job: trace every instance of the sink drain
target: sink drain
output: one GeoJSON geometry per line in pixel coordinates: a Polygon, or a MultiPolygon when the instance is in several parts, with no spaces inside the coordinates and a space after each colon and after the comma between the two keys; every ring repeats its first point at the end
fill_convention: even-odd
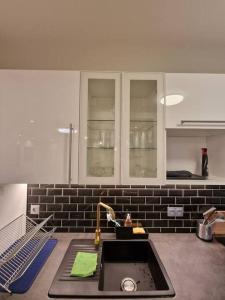
{"type": "Polygon", "coordinates": [[[121,287],[122,291],[131,292],[136,291],[137,289],[137,285],[134,279],[127,277],[125,278],[121,281],[121,287]]]}

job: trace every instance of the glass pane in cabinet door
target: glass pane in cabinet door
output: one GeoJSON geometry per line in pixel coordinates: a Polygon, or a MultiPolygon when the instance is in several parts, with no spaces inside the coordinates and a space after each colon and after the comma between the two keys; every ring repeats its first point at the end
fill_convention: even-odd
{"type": "Polygon", "coordinates": [[[88,113],[87,136],[87,176],[96,177],[112,177],[114,174],[114,166],[115,126],[115,80],[111,79],[88,79],[88,113]]]}
{"type": "Polygon", "coordinates": [[[129,147],[130,149],[129,153],[130,168],[129,172],[131,177],[136,177],[151,178],[157,176],[157,80],[131,80],[130,83],[130,140],[129,147]]]}

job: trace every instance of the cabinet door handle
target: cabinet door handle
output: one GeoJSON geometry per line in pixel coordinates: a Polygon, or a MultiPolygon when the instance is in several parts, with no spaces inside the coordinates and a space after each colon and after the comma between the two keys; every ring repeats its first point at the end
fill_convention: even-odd
{"type": "Polygon", "coordinates": [[[68,182],[70,188],[71,186],[72,178],[71,174],[72,176],[72,170],[71,166],[72,160],[72,142],[73,126],[71,122],[69,125],[69,153],[68,168],[68,182]]]}
{"type": "Polygon", "coordinates": [[[209,124],[211,125],[212,124],[218,124],[224,126],[225,126],[225,119],[224,121],[222,120],[181,120],[180,126],[185,126],[185,124],[189,123],[198,124],[196,125],[202,124],[206,125],[205,126],[209,124]]]}

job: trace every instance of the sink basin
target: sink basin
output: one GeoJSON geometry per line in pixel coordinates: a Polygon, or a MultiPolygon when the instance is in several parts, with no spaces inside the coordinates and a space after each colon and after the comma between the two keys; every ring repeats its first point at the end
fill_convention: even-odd
{"type": "Polygon", "coordinates": [[[175,295],[174,289],[154,247],[150,240],[111,240],[103,241],[98,250],[94,247],[93,240],[72,240],[57,272],[48,293],[49,297],[58,298],[107,298],[152,297],[171,297],[175,295]],[[77,251],[93,252],[98,254],[98,260],[97,269],[93,277],[82,278],[69,276],[77,251]],[[122,291],[121,286],[122,279],[131,277],[137,287],[137,291],[122,291]]]}
{"type": "Polygon", "coordinates": [[[166,297],[175,295],[174,290],[167,274],[151,241],[149,240],[111,240],[109,241],[103,241],[99,284],[99,290],[104,291],[109,291],[118,296],[143,296],[149,297],[152,296],[162,296],[166,297]],[[130,278],[136,283],[136,291],[123,291],[121,285],[123,279],[130,278]]]}

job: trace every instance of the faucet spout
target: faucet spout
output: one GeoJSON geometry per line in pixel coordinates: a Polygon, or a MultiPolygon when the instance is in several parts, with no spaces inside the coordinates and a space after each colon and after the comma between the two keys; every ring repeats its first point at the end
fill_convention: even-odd
{"type": "Polygon", "coordinates": [[[103,203],[104,202],[99,202],[97,205],[97,223],[95,233],[95,242],[94,240],[95,245],[99,245],[101,240],[101,236],[100,223],[100,208],[101,206],[104,207],[111,216],[113,221],[114,219],[115,221],[115,213],[113,209],[109,206],[103,203]]]}

